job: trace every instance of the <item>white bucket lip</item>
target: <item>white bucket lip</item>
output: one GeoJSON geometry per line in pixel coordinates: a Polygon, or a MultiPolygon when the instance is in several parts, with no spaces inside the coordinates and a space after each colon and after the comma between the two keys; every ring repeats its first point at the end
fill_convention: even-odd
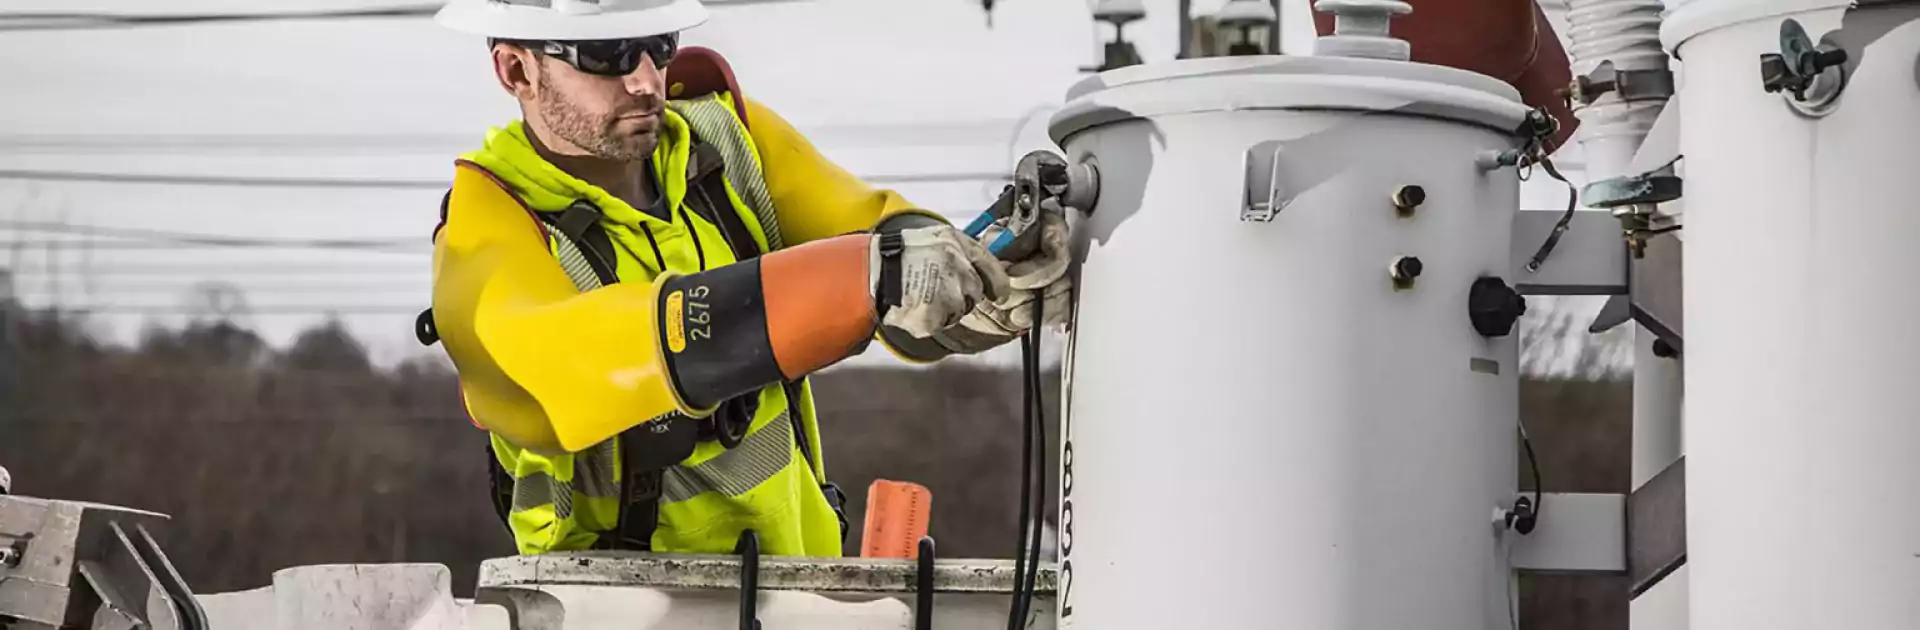
{"type": "Polygon", "coordinates": [[[1752,21],[1801,13],[1847,8],[1853,4],[1852,0],[1692,0],[1670,11],[1663,20],[1661,31],[1662,47],[1678,60],[1680,47],[1693,37],[1711,31],[1752,21]]]}

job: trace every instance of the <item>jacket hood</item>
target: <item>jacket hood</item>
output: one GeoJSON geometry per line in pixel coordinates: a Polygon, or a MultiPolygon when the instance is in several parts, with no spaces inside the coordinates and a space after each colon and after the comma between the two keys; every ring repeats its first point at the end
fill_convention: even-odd
{"type": "MultiPolygon", "coordinates": [[[[512,189],[534,210],[544,212],[560,212],[581,198],[591,202],[601,210],[606,220],[623,225],[637,225],[643,222],[668,223],[638,210],[603,189],[567,173],[540,156],[529,140],[523,120],[514,120],[505,126],[490,129],[481,149],[464,154],[461,158],[484,167],[512,189]]],[[[678,207],[685,190],[684,178],[671,175],[684,172],[689,153],[690,133],[685,120],[669,108],[662,112],[662,134],[651,159],[669,208],[678,207]]]]}

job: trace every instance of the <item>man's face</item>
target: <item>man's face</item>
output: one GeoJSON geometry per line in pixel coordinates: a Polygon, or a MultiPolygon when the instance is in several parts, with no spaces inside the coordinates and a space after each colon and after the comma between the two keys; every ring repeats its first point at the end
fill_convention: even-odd
{"type": "Polygon", "coordinates": [[[634,161],[649,157],[656,146],[662,121],[664,76],[649,60],[627,75],[616,77],[596,75],[583,72],[558,59],[535,54],[531,98],[522,100],[528,115],[537,116],[552,138],[542,138],[554,149],[567,153],[581,153],[608,160],[634,161]]]}

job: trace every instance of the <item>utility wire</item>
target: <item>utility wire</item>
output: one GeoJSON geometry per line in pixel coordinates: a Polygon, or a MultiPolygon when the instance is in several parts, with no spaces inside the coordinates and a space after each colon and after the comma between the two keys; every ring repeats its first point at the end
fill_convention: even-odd
{"type": "Polygon", "coordinates": [[[402,6],[339,10],[294,11],[267,13],[193,14],[138,14],[103,12],[0,12],[0,26],[0,31],[95,30],[134,27],[191,25],[217,23],[416,17],[431,16],[440,9],[439,4],[415,4],[402,6]]]}
{"type": "MultiPolygon", "coordinates": [[[[428,301],[424,297],[419,304],[364,304],[358,305],[336,304],[250,304],[224,316],[239,317],[266,315],[312,315],[331,314],[354,315],[389,315],[393,314],[416,315],[427,308],[428,301]]],[[[223,316],[204,307],[198,308],[182,305],[140,305],[106,304],[72,305],[64,304],[50,307],[24,306],[26,310],[41,311],[54,311],[74,313],[223,316]]]]}
{"type": "MultiPolygon", "coordinates": [[[[419,180],[397,179],[286,177],[245,177],[172,174],[145,174],[42,170],[0,169],[0,179],[52,181],[75,181],[148,184],[242,187],[380,189],[422,189],[445,190],[451,186],[450,180],[442,179],[419,180]]],[[[861,178],[865,182],[880,184],[925,183],[959,183],[989,181],[1010,181],[1010,174],[994,172],[873,175],[861,178]]]]}
{"type": "Polygon", "coordinates": [[[372,275],[391,277],[396,274],[427,273],[429,269],[417,265],[395,264],[361,265],[322,262],[310,263],[256,263],[243,261],[227,265],[210,264],[117,266],[95,266],[83,269],[24,266],[10,269],[16,277],[32,275],[84,275],[106,277],[135,277],[148,278],[158,276],[200,277],[205,276],[295,276],[372,275]]]}
{"type": "MultiPolygon", "coordinates": [[[[0,31],[77,31],[231,23],[428,17],[436,13],[443,5],[435,3],[349,9],[271,12],[267,13],[138,14],[106,12],[0,12],[0,31]]],[[[718,7],[782,3],[794,0],[724,0],[710,3],[718,7]]]]}
{"type": "MultiPolygon", "coordinates": [[[[66,154],[176,153],[254,155],[322,154],[327,155],[457,153],[469,150],[480,138],[480,134],[455,132],[323,133],[175,133],[153,132],[127,133],[92,132],[88,133],[0,133],[0,151],[66,154]]],[[[988,118],[969,118],[938,122],[892,122],[800,124],[800,131],[810,138],[837,147],[904,149],[908,148],[984,145],[982,136],[1016,124],[1012,119],[988,118]]]]}
{"type": "MultiPolygon", "coordinates": [[[[219,234],[199,233],[141,228],[127,228],[48,221],[0,220],[0,230],[65,234],[151,240],[172,243],[228,246],[237,244],[254,245],[258,244],[275,245],[337,247],[418,247],[424,242],[420,239],[270,239],[219,234]]],[[[72,241],[74,245],[92,241],[72,241]]]]}
{"type": "Polygon", "coordinates": [[[227,238],[196,242],[162,241],[103,241],[76,239],[17,239],[0,241],[0,247],[45,248],[51,249],[83,245],[97,250],[134,251],[212,249],[224,248],[340,250],[368,253],[423,255],[432,253],[428,245],[387,241],[323,240],[304,240],[238,239],[227,238]]]}
{"type": "Polygon", "coordinates": [[[171,174],[149,174],[0,169],[0,179],[55,181],[69,181],[251,187],[288,187],[394,189],[448,189],[451,184],[451,180],[409,180],[354,178],[273,177],[244,177],[171,174]]]}
{"type": "MultiPolygon", "coordinates": [[[[414,294],[426,300],[432,293],[430,279],[422,278],[416,282],[400,284],[371,281],[365,284],[348,283],[342,284],[298,284],[290,285],[277,282],[241,287],[246,294],[287,295],[315,295],[390,294],[397,293],[414,294]]],[[[197,280],[180,282],[114,285],[94,288],[94,292],[121,295],[170,295],[191,293],[197,289],[197,280]]],[[[16,297],[27,299],[54,297],[49,294],[26,291],[19,291],[16,297]]]]}

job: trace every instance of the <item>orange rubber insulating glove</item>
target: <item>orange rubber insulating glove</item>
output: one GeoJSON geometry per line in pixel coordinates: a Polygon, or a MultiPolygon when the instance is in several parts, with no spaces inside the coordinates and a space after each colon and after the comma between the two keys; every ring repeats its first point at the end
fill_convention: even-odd
{"type": "Polygon", "coordinates": [[[666,365],[677,391],[690,407],[701,409],[774,383],[792,380],[823,368],[861,351],[875,333],[876,306],[870,290],[871,235],[854,234],[809,242],[743,262],[665,280],[660,289],[659,327],[666,365]]]}

